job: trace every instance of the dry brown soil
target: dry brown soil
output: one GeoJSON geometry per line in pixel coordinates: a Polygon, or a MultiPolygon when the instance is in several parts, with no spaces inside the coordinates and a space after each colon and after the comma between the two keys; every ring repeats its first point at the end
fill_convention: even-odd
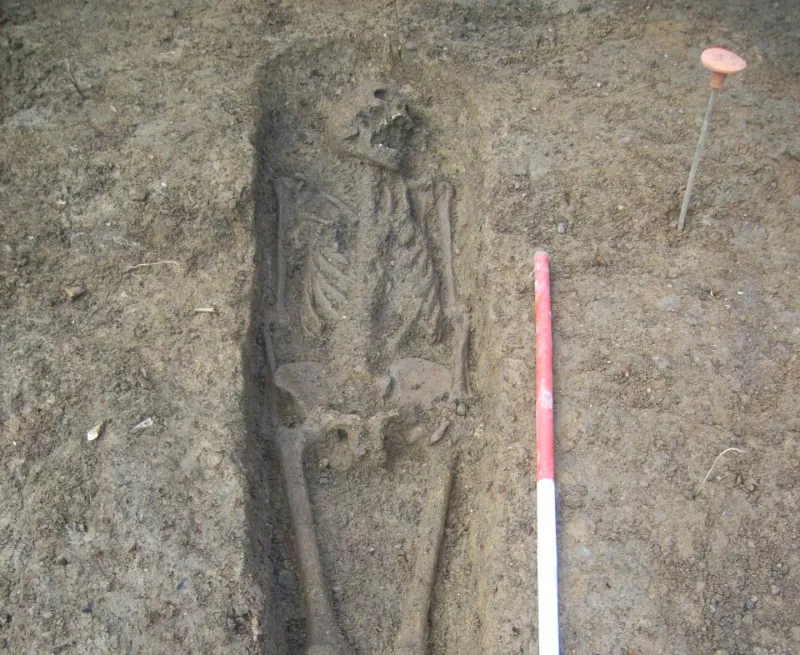
{"type": "MultiPolygon", "coordinates": [[[[313,338],[299,324],[303,259],[288,259],[287,315],[276,315],[276,178],[299,175],[310,190],[352,192],[361,163],[336,160],[326,128],[335,105],[376,78],[405,94],[415,126],[402,174],[452,183],[456,289],[471,311],[469,370],[473,394],[444,439],[424,452],[394,452],[390,464],[326,467],[324,452],[309,452],[305,463],[321,554],[338,621],[355,654],[390,653],[415,553],[419,514],[430,485],[425,452],[446,452],[455,458],[455,479],[430,613],[430,654],[499,655],[536,652],[532,269],[534,251],[547,249],[552,261],[562,641],[564,653],[615,655],[685,654],[784,655],[800,652],[800,229],[800,4],[792,0],[456,2],[267,0],[104,2],[3,0],[0,20],[0,651],[11,653],[303,653],[306,633],[296,551],[274,444],[274,431],[288,420],[268,369],[265,335],[272,340],[277,365],[322,357],[346,379],[351,364],[324,335],[313,338]],[[675,232],[679,204],[709,91],[699,53],[710,44],[733,48],[748,60],[748,68],[728,81],[717,107],[685,234],[675,232]],[[86,432],[103,421],[101,437],[87,442],[86,432]]],[[[445,331],[442,342],[416,353],[446,365],[453,338],[445,331]]],[[[389,364],[376,336],[375,372],[389,364]]]]}

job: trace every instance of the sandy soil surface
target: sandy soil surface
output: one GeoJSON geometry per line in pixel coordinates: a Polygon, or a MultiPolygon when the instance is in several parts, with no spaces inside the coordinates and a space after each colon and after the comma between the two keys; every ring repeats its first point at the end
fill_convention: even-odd
{"type": "Polygon", "coordinates": [[[790,0],[682,2],[315,2],[308,1],[40,2],[5,0],[0,6],[0,649],[10,653],[306,653],[516,654],[537,652],[532,254],[546,248],[552,259],[562,652],[589,655],[722,654],[785,655],[800,652],[800,283],[800,5],[790,0]],[[731,47],[748,60],[748,68],[728,81],[717,108],[684,234],[675,231],[679,205],[710,89],[698,55],[708,45],[731,47]],[[424,644],[416,651],[400,649],[415,618],[424,644]],[[327,608],[333,631],[314,632],[327,608]]]}

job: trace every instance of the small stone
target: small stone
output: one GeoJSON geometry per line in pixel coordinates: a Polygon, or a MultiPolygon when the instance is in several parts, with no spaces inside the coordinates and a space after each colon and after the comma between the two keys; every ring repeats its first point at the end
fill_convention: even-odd
{"type": "Polygon", "coordinates": [[[781,590],[780,589],[779,587],[775,585],[771,585],[770,589],[773,596],[774,595],[779,595],[781,590]]]}
{"type": "Polygon", "coordinates": [[[64,291],[66,295],[69,300],[74,301],[81,297],[86,293],[86,289],[80,285],[71,286],[65,287],[64,291]]]}
{"type": "Polygon", "coordinates": [[[557,226],[557,230],[559,234],[565,234],[567,231],[567,226],[565,222],[559,222],[557,226]]]}
{"type": "Polygon", "coordinates": [[[330,460],[326,458],[322,458],[319,462],[319,468],[322,469],[326,469],[330,468],[330,460]]]}
{"type": "Polygon", "coordinates": [[[154,424],[153,418],[147,417],[132,428],[137,431],[146,429],[152,427],[154,424]]]}
{"type": "Polygon", "coordinates": [[[442,437],[451,423],[445,419],[440,425],[433,433],[430,438],[430,444],[432,445],[437,443],[442,437]]]}
{"type": "Polygon", "coordinates": [[[147,200],[149,193],[146,187],[135,187],[129,190],[129,197],[132,201],[137,202],[144,202],[147,200]]]}
{"type": "Polygon", "coordinates": [[[88,431],[86,437],[88,441],[93,441],[99,438],[102,434],[106,423],[103,420],[88,431]]]}
{"type": "Polygon", "coordinates": [[[466,405],[463,403],[459,402],[457,405],[456,410],[456,414],[461,417],[464,417],[466,414],[466,405]]]}

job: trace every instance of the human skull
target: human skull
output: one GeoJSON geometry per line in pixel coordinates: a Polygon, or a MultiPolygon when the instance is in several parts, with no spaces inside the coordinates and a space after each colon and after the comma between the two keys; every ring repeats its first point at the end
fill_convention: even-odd
{"type": "Polygon", "coordinates": [[[363,86],[356,96],[348,102],[343,102],[337,105],[329,122],[330,137],[335,147],[341,154],[367,161],[385,169],[396,170],[400,167],[402,160],[402,152],[408,136],[413,128],[413,123],[405,99],[386,85],[372,84],[363,86]]]}

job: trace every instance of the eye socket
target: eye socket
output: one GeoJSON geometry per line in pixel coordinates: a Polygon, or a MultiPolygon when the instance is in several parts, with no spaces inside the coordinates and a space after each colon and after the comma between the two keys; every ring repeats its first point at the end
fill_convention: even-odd
{"type": "Polygon", "coordinates": [[[387,93],[386,89],[380,88],[375,90],[374,90],[373,94],[376,99],[383,101],[387,98],[387,93]]]}

